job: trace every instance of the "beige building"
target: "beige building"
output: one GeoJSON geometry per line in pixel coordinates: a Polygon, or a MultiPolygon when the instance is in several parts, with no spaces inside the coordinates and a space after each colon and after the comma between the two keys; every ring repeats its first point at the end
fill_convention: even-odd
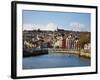
{"type": "Polygon", "coordinates": [[[57,37],[57,41],[55,42],[54,47],[58,47],[61,48],[62,46],[62,42],[63,38],[61,37],[57,37]]]}

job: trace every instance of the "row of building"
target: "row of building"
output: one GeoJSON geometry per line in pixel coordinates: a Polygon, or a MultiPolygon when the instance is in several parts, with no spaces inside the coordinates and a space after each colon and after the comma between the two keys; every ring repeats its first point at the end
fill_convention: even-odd
{"type": "Polygon", "coordinates": [[[72,34],[69,34],[68,37],[62,37],[64,36],[59,37],[59,38],[55,44],[54,43],[54,47],[64,48],[69,49],[79,49],[80,48],[79,44],[79,40],[77,36],[72,36],[72,34]]]}
{"type": "MultiPolygon", "coordinates": [[[[80,32],[74,31],[69,31],[57,29],[57,31],[45,31],[41,30],[43,31],[39,30],[35,30],[27,31],[29,30],[23,31],[23,43],[24,41],[23,45],[25,49],[30,48],[57,48],[70,49],[68,50],[73,49],[77,50],[81,49],[80,42],[80,32]]],[[[84,48],[84,50],[90,50],[91,48],[90,43],[83,44],[84,47],[81,48],[84,48]]],[[[85,33],[84,36],[85,37],[91,33],[89,33],[83,32],[85,33]]]]}
{"type": "Polygon", "coordinates": [[[79,49],[80,48],[79,43],[79,35],[74,32],[75,33],[70,32],[58,31],[50,32],[52,31],[24,31],[23,34],[24,47],[27,48],[27,47],[36,48],[58,48],[73,49],[79,49]]]}

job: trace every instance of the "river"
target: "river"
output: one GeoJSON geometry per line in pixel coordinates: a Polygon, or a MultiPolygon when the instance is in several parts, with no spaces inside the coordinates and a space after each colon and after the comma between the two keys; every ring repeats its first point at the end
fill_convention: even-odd
{"type": "Polygon", "coordinates": [[[49,68],[55,68],[70,67],[75,67],[90,66],[91,64],[91,60],[89,59],[84,58],[77,56],[79,55],[71,54],[62,54],[54,53],[56,54],[51,53],[49,54],[42,55],[30,57],[24,57],[23,60],[23,69],[34,69],[49,68]]]}

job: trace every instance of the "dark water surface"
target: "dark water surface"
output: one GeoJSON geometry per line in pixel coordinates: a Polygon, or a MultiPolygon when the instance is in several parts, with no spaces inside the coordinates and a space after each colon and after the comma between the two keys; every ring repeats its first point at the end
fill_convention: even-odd
{"type": "Polygon", "coordinates": [[[79,55],[69,54],[55,54],[57,53],[54,54],[50,53],[52,54],[40,55],[41,56],[27,57],[23,58],[23,69],[32,69],[47,68],[53,68],[68,67],[77,67],[86,66],[90,66],[90,61],[91,63],[90,59],[83,58],[78,56],[79,55]]]}

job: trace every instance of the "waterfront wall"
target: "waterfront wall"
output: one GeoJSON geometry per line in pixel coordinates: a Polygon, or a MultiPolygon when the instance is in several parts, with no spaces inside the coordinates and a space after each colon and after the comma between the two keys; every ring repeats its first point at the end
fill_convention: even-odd
{"type": "Polygon", "coordinates": [[[90,52],[86,52],[82,50],[78,50],[72,49],[74,50],[68,49],[53,49],[47,48],[49,49],[46,48],[44,49],[33,49],[23,50],[23,57],[35,56],[42,55],[50,53],[52,54],[53,53],[68,54],[74,54],[79,55],[79,57],[91,58],[91,56],[90,52]]]}
{"type": "Polygon", "coordinates": [[[75,54],[80,56],[78,57],[91,58],[91,53],[88,51],[81,50],[69,49],[48,49],[48,52],[51,53],[57,53],[70,54],[75,54]]]}
{"type": "Polygon", "coordinates": [[[41,55],[48,54],[48,50],[46,49],[32,49],[30,50],[23,50],[23,57],[25,57],[36,56],[41,55]]]}

